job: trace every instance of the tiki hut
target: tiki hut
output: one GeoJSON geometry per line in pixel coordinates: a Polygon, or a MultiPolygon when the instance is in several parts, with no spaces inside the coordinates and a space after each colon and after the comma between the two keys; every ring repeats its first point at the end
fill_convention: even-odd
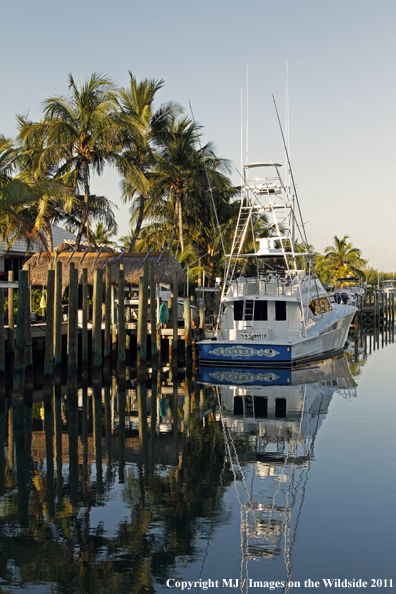
{"type": "Polygon", "coordinates": [[[154,263],[155,279],[156,284],[172,285],[175,271],[178,277],[178,284],[186,284],[186,275],[177,260],[166,251],[160,252],[138,253],[92,252],[81,252],[64,251],[60,252],[43,252],[39,254],[34,254],[24,265],[25,270],[30,263],[30,276],[32,286],[46,287],[48,270],[50,263],[54,269],[56,260],[62,263],[62,293],[69,286],[69,271],[70,263],[73,262],[78,274],[79,282],[82,282],[82,270],[86,267],[88,276],[88,283],[92,285],[96,269],[102,270],[104,276],[107,262],[111,264],[111,284],[117,284],[120,265],[124,265],[126,285],[139,285],[140,278],[143,274],[144,262],[154,263]]]}

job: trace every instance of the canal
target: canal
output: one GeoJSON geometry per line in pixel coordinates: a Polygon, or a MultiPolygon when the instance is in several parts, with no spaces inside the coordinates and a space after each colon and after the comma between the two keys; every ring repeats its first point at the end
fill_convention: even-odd
{"type": "Polygon", "coordinates": [[[27,391],[23,400],[0,396],[0,435],[4,445],[0,454],[0,592],[71,593],[123,593],[230,591],[321,592],[334,589],[396,591],[395,552],[395,425],[396,346],[389,337],[377,340],[363,335],[357,343],[352,340],[345,356],[294,370],[213,369],[151,368],[138,376],[134,367],[101,376],[97,381],[59,382],[27,391]]]}

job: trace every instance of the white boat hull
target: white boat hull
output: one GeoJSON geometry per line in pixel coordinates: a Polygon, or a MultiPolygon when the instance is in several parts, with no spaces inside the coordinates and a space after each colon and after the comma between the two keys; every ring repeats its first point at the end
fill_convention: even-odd
{"type": "Polygon", "coordinates": [[[351,307],[350,312],[341,319],[334,330],[327,329],[321,333],[298,337],[294,341],[278,340],[271,341],[249,340],[204,340],[198,343],[200,361],[209,365],[232,365],[238,362],[250,366],[287,366],[332,356],[343,351],[349,328],[356,310],[351,307]]]}

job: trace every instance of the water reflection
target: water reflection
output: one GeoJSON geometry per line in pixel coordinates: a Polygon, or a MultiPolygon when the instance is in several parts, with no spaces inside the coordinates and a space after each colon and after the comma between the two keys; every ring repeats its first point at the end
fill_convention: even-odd
{"type": "Polygon", "coordinates": [[[254,369],[200,368],[200,379],[206,384],[215,386],[218,404],[217,415],[221,423],[225,440],[226,454],[234,479],[235,490],[240,508],[241,559],[240,584],[245,584],[248,591],[250,561],[279,559],[284,565],[283,575],[284,591],[289,592],[288,585],[292,579],[292,552],[304,499],[311,461],[314,456],[315,439],[326,415],[333,395],[335,391],[344,392],[350,396],[356,394],[356,385],[350,373],[346,358],[342,357],[317,363],[302,369],[254,369]]]}
{"type": "Polygon", "coordinates": [[[316,437],[326,415],[334,390],[349,391],[356,389],[345,358],[315,364],[303,370],[231,370],[201,369],[198,378],[181,373],[177,368],[153,368],[148,374],[125,368],[112,376],[96,377],[89,383],[61,385],[59,378],[39,391],[26,393],[24,399],[0,398],[0,434],[6,447],[0,458],[0,575],[3,591],[46,583],[55,591],[76,592],[159,592],[176,572],[186,579],[199,579],[208,559],[208,546],[222,526],[229,525],[234,514],[240,519],[240,550],[236,559],[246,577],[254,574],[247,565],[252,561],[263,563],[278,558],[283,560],[285,577],[292,576],[292,554],[316,437]],[[234,488],[238,501],[238,509],[231,509],[227,498],[234,488]],[[200,572],[191,576],[189,569],[199,560],[200,572]]]}

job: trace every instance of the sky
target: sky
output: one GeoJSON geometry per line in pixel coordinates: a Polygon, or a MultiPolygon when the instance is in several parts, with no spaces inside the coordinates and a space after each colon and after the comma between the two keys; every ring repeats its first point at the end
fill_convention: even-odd
{"type": "MultiPolygon", "coordinates": [[[[209,0],[130,1],[76,0],[15,0],[2,10],[0,45],[2,80],[0,98],[0,133],[13,137],[16,133],[16,114],[28,114],[33,121],[42,117],[42,102],[50,96],[67,94],[69,71],[77,81],[95,72],[107,74],[120,86],[128,86],[129,69],[138,80],[146,78],[165,79],[165,85],[158,94],[158,104],[170,100],[177,101],[190,114],[190,103],[195,118],[204,128],[204,141],[213,141],[218,154],[231,160],[234,166],[232,180],[238,184],[241,156],[254,160],[284,162],[284,153],[272,97],[276,100],[282,124],[285,110],[285,89],[288,70],[291,162],[309,242],[319,251],[332,244],[334,236],[347,236],[374,268],[384,271],[396,271],[396,257],[394,225],[396,218],[394,171],[395,167],[396,97],[396,2],[392,0],[209,0]],[[248,144],[246,148],[246,107],[248,103],[248,144]],[[243,127],[243,145],[241,150],[241,120],[243,127]]],[[[128,206],[120,202],[119,177],[115,171],[106,170],[102,177],[92,179],[93,192],[105,195],[118,205],[119,237],[128,231],[128,206]]]]}

